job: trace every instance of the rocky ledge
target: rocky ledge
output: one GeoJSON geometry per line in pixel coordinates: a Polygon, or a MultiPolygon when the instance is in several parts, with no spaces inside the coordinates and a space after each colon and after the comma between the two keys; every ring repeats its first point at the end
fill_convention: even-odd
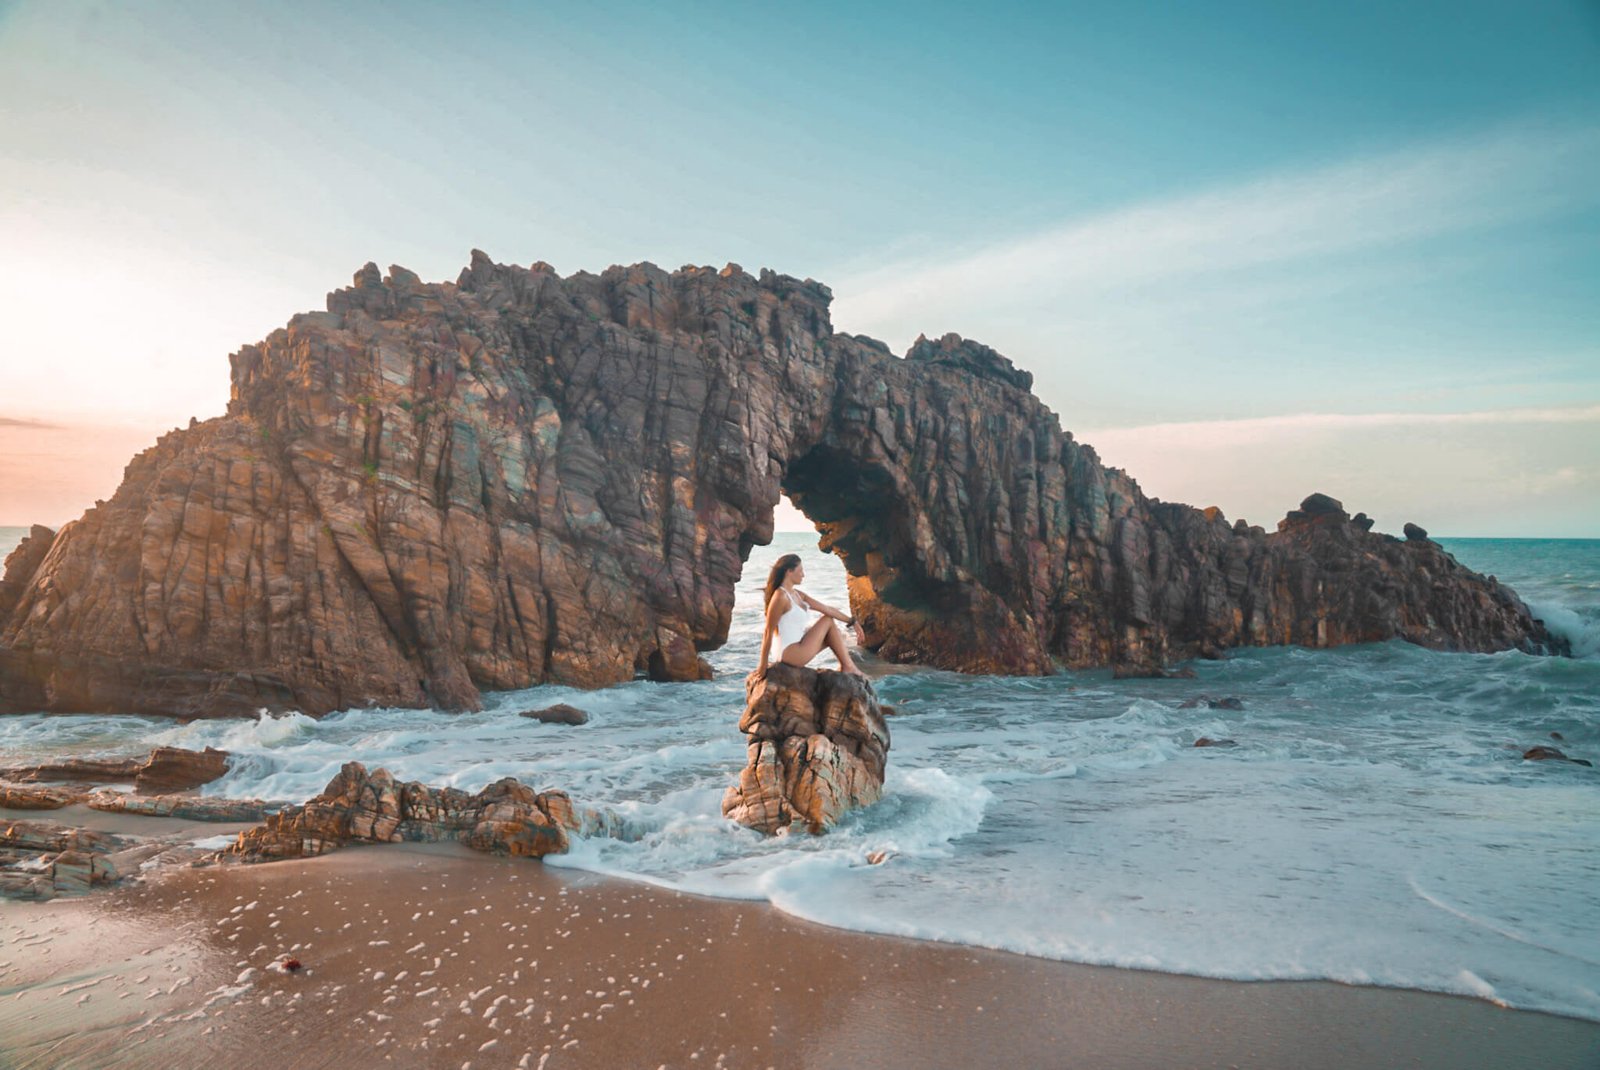
{"type": "Polygon", "coordinates": [[[1153,666],[1238,645],[1342,643],[1400,638],[1446,650],[1562,649],[1510,590],[1461,567],[1413,525],[1407,542],[1370,532],[1371,521],[1315,494],[1271,533],[1219,513],[1148,499],[1129,475],[1103,466],[1030,391],[1033,378],[992,349],[955,335],[918,340],[902,358],[875,340],[833,331],[827,286],[774,273],[643,264],[561,277],[547,264],[507,267],[477,252],[455,283],[425,283],[405,268],[366,266],[325,305],[233,355],[228,414],[169,433],[130,462],[118,492],[57,532],[37,527],[9,557],[0,587],[0,710],[114,711],[186,716],[253,715],[260,707],[318,712],[369,704],[476,709],[482,692],[550,682],[594,687],[633,678],[695,680],[710,672],[700,654],[726,641],[739,574],[754,547],[770,542],[779,496],[789,494],[846,564],[852,608],[881,657],[971,672],[1048,673],[1055,664],[1153,666]]]}
{"type": "Polygon", "coordinates": [[[571,832],[610,832],[614,823],[607,815],[575,809],[566,793],[559,791],[536,792],[513,778],[503,778],[473,795],[451,788],[431,788],[418,782],[400,783],[384,768],[368,772],[361,763],[348,762],[322,793],[302,805],[287,808],[242,835],[225,853],[226,858],[250,862],[320,855],[350,844],[459,841],[476,850],[534,858],[567,851],[571,832]]]}
{"type": "Polygon", "coordinates": [[[227,772],[229,752],[207,747],[202,752],[172,747],[156,747],[143,759],[77,759],[0,769],[0,806],[19,809],[53,809],[86,799],[100,785],[130,782],[138,795],[157,796],[190,791],[219,778],[227,772]]]}
{"type": "Polygon", "coordinates": [[[890,741],[883,710],[865,679],[832,671],[797,668],[781,663],[770,666],[764,678],[751,677],[747,682],[747,706],[738,727],[747,736],[747,763],[736,784],[728,789],[721,804],[725,817],[769,835],[789,830],[794,824],[816,835],[826,831],[848,810],[874,803],[880,799],[890,741]]]}

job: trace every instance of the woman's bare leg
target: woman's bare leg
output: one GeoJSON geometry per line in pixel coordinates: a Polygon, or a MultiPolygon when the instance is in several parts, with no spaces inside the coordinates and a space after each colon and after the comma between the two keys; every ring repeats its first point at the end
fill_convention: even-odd
{"type": "Polygon", "coordinates": [[[800,640],[786,648],[779,659],[785,663],[801,667],[805,666],[825,647],[830,648],[838,659],[842,671],[860,675],[860,670],[851,659],[842,634],[832,618],[822,618],[812,624],[800,640]]]}

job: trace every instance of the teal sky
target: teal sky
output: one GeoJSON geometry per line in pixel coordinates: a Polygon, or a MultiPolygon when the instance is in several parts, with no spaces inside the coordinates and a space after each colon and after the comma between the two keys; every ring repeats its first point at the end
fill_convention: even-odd
{"type": "Polygon", "coordinates": [[[1269,524],[1311,490],[1329,491],[1391,530],[1412,519],[1441,534],[1600,536],[1600,4],[1408,3],[1137,5],[398,4],[0,4],[0,524],[66,520],[113,489],[128,455],[166,428],[224,407],[228,353],[321,301],[367,259],[453,279],[475,245],[504,262],[549,261],[564,273],[622,262],[740,264],[819,278],[834,287],[836,328],[876,335],[901,350],[919,333],[958,332],[994,345],[1037,375],[1037,391],[1073,430],[1155,493],[1269,524]]]}

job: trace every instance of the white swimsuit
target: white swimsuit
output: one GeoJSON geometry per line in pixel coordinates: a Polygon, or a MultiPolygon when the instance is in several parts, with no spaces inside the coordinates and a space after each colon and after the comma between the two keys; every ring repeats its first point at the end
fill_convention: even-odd
{"type": "Polygon", "coordinates": [[[791,608],[779,618],[776,628],[783,650],[803,639],[808,629],[817,618],[817,614],[802,606],[803,595],[790,594],[791,608]]]}

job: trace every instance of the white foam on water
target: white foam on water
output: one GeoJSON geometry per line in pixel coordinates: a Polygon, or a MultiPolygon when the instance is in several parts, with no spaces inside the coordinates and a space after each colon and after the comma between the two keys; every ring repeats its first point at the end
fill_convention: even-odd
{"type": "MultiPolygon", "coordinates": [[[[759,593],[767,561],[804,541],[783,536],[747,567],[728,645],[710,655],[720,679],[685,685],[629,684],[592,693],[553,687],[489,696],[482,714],[394,710],[180,725],[143,718],[0,717],[0,751],[137,754],[158,742],[230,749],[233,765],[208,794],[300,801],[317,793],[351,759],[434,785],[476,790],[503,776],[569,791],[580,804],[608,808],[623,821],[624,838],[576,837],[570,853],[545,860],[701,894],[757,900],[820,923],[1092,963],[1240,979],[1318,978],[1450,992],[1600,1021],[1600,770],[1520,758],[1526,747],[1545,742],[1600,763],[1600,659],[1441,654],[1398,643],[1319,651],[1268,648],[1196,665],[1196,680],[1113,680],[1103,671],[1034,679],[985,678],[938,672],[890,674],[875,685],[897,710],[884,799],[823,836],[762,837],[721,818],[720,801],[746,758],[736,726],[759,639],[759,593]],[[543,725],[518,713],[565,701],[590,713],[585,726],[543,725]],[[1242,710],[1179,705],[1200,696],[1240,698],[1242,710]],[[1194,748],[1199,736],[1235,740],[1234,748],[1194,748]]],[[[843,576],[833,559],[807,553],[812,593],[842,605],[843,576]]],[[[1600,574],[1566,560],[1552,597],[1581,598],[1600,574]]],[[[1520,551],[1490,569],[1461,551],[1463,563],[1510,581],[1520,551]]],[[[1595,600],[1562,602],[1579,621],[1597,619],[1595,600]]]]}

